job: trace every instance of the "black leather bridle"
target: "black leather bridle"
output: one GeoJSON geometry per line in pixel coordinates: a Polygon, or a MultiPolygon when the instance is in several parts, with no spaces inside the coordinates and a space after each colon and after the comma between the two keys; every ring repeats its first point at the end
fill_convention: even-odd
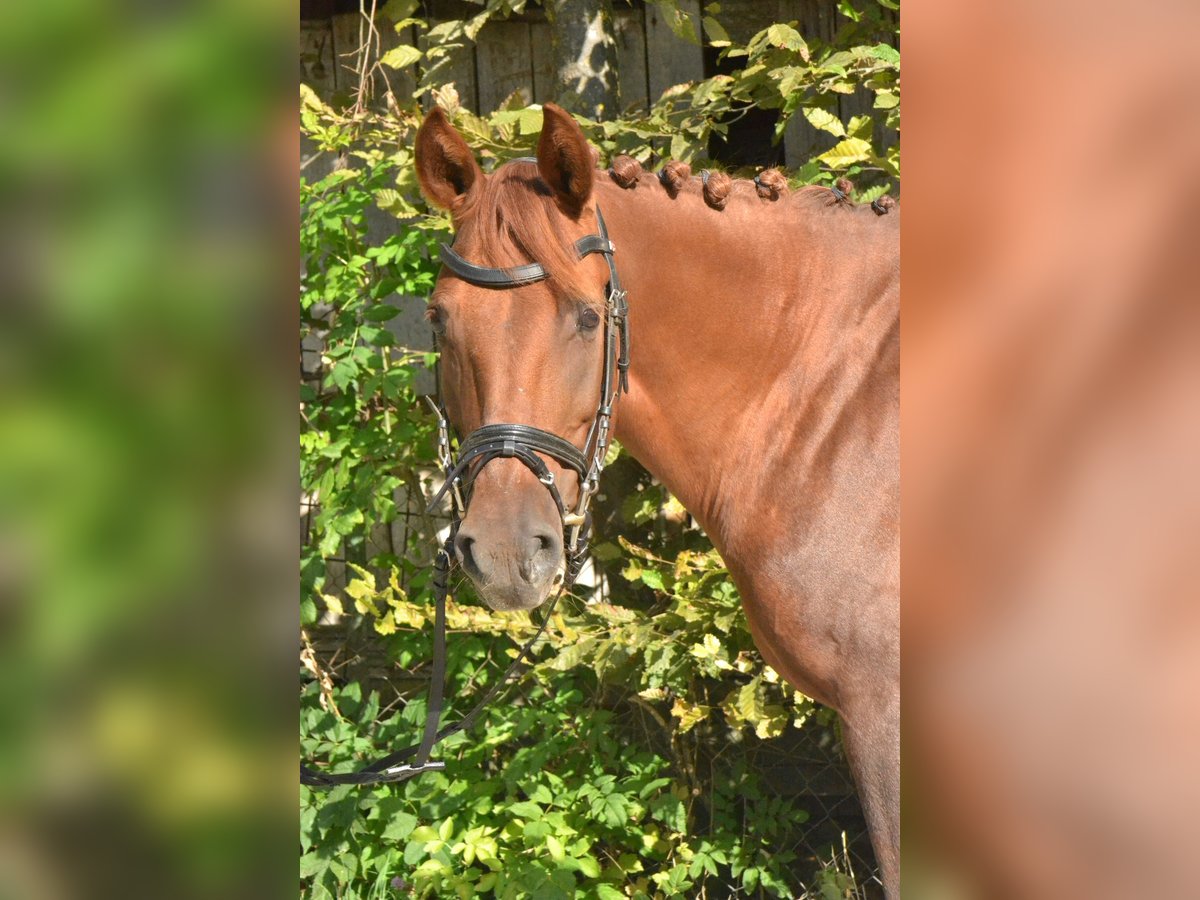
{"type": "MultiPolygon", "coordinates": [[[[597,231],[574,242],[580,259],[594,253],[603,254],[609,268],[605,315],[605,356],[599,403],[593,422],[582,450],[558,435],[530,425],[499,423],[482,425],[459,444],[457,460],[451,447],[450,426],[441,396],[439,371],[437,401],[430,401],[438,420],[438,451],[445,482],[432,499],[431,510],[449,493],[452,513],[449,535],[437,554],[434,573],[435,615],[433,660],[425,726],[421,742],[391,754],[354,773],[321,773],[301,764],[301,783],[314,787],[399,781],[430,770],[445,768],[444,762],[428,760],[433,747],[448,736],[470,728],[482,711],[515,672],[544,631],[561,594],[572,586],[583,565],[591,526],[589,508],[604,467],[613,412],[621,392],[628,392],[629,345],[628,308],[614,261],[615,248],[609,239],[603,216],[596,207],[597,231]],[[439,730],[446,672],[446,602],[449,574],[454,559],[453,544],[470,499],[470,487],[486,464],[497,458],[515,458],[527,466],[551,494],[563,524],[565,567],[562,583],[544,610],[542,622],[501,677],[467,715],[457,723],[439,730]],[[579,486],[578,499],[568,511],[554,477],[541,456],[550,457],[577,475],[579,486]]],[[[480,287],[508,290],[549,278],[549,272],[537,261],[507,269],[471,264],[445,243],[440,249],[443,265],[461,279],[480,287]]]]}

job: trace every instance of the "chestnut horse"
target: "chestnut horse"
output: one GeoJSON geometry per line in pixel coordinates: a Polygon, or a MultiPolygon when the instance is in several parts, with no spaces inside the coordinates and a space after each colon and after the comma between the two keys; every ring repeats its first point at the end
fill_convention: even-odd
{"type": "MultiPolygon", "coordinates": [[[[900,710],[899,661],[899,215],[853,203],[839,190],[812,186],[790,194],[778,172],[764,173],[753,183],[718,174],[692,178],[686,166],[670,162],[659,178],[626,157],[604,174],[577,123],[560,108],[547,103],[535,161],[512,161],[487,176],[441,109],[432,109],[416,136],[417,172],[425,197],[453,215],[456,254],[476,265],[508,268],[538,261],[550,278],[501,291],[477,286],[444,269],[431,298],[429,315],[440,337],[444,401],[462,435],[489,423],[525,423],[583,446],[595,416],[605,352],[598,323],[609,273],[602,255],[578,256],[573,242],[598,231],[597,206],[603,211],[628,300],[631,346],[628,392],[618,406],[614,430],[620,442],[688,508],[719,550],[742,596],[751,632],[765,660],[800,691],[836,709],[888,898],[899,897],[900,710]]],[[[456,542],[457,555],[484,599],[496,609],[532,608],[545,601],[561,575],[564,540],[559,509],[527,465],[510,458],[493,460],[480,470],[456,542]]],[[[568,507],[580,490],[575,473],[546,456],[568,507]]]]}

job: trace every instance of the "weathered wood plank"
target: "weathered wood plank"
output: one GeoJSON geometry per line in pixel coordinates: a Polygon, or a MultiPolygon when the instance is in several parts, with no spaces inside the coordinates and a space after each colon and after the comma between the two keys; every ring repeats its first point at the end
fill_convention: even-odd
{"type": "MultiPolygon", "coordinates": [[[[702,49],[699,43],[692,43],[675,36],[657,6],[647,6],[645,13],[649,90],[651,102],[658,99],[665,89],[681,82],[699,80],[704,77],[702,49]]],[[[700,20],[700,0],[680,0],[678,6],[690,15],[698,29],[700,20]]]]}
{"type": "Polygon", "coordinates": [[[644,7],[636,8],[617,7],[613,19],[618,61],[618,78],[622,107],[627,110],[633,107],[644,110],[649,105],[649,84],[647,74],[646,47],[646,11],[644,7]]]}
{"type": "MultiPolygon", "coordinates": [[[[799,31],[805,39],[830,40],[836,26],[833,20],[836,8],[830,0],[783,0],[780,10],[782,21],[797,21],[799,31]]],[[[814,156],[833,146],[836,141],[833,136],[813,128],[798,111],[791,119],[785,129],[784,136],[786,166],[794,170],[814,156]]]]}
{"type": "Polygon", "coordinates": [[[491,22],[479,34],[476,46],[478,77],[479,113],[486,114],[498,108],[509,95],[518,90],[522,91],[525,104],[533,101],[533,68],[530,43],[530,24],[520,22],[491,22]]]}
{"type": "Polygon", "coordinates": [[[318,96],[325,100],[329,99],[335,91],[334,52],[332,31],[328,20],[301,21],[299,37],[300,82],[310,86],[318,96]]]}
{"type": "Polygon", "coordinates": [[[717,17],[735,43],[747,43],[758,32],[776,22],[789,20],[785,18],[779,18],[779,4],[757,0],[723,0],[720,4],[721,12],[717,17]]]}
{"type": "Polygon", "coordinates": [[[359,79],[356,69],[358,62],[358,50],[367,37],[367,22],[358,12],[335,14],[330,21],[336,62],[335,71],[336,90],[350,94],[358,89],[359,79]]]}
{"type": "Polygon", "coordinates": [[[547,22],[537,22],[530,25],[530,32],[533,103],[542,103],[554,100],[554,70],[551,43],[551,28],[547,22]]]}

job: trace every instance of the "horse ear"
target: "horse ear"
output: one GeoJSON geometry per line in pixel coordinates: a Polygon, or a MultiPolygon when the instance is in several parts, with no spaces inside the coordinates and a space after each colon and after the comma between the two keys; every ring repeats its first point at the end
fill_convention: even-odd
{"type": "Polygon", "coordinates": [[[435,105],[427,115],[416,135],[415,149],[416,167],[421,190],[428,200],[435,205],[455,212],[474,185],[482,182],[483,173],[465,141],[455,129],[441,108],[435,105]]]}
{"type": "Polygon", "coordinates": [[[561,207],[570,215],[578,215],[590,197],[593,188],[595,157],[580,127],[571,115],[553,103],[545,103],[544,108],[544,122],[537,149],[537,161],[540,175],[553,191],[561,207]]]}

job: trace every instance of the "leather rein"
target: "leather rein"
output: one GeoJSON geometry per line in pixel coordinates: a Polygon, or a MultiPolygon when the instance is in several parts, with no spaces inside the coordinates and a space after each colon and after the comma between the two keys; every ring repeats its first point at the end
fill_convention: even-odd
{"type": "MultiPolygon", "coordinates": [[[[595,253],[604,255],[609,271],[605,313],[605,357],[599,403],[583,449],[557,435],[531,425],[499,423],[482,425],[459,444],[457,459],[451,445],[451,429],[441,397],[439,363],[437,401],[429,400],[438,421],[438,453],[445,480],[428,507],[431,511],[448,494],[451,499],[451,523],[448,537],[439,550],[434,565],[435,622],[433,656],[426,717],[421,742],[390,754],[354,773],[324,773],[300,764],[300,783],[322,789],[345,784],[363,785],[401,781],[426,771],[444,769],[445,762],[428,760],[432,749],[445,738],[470,728],[493,698],[509,680],[542,635],[562,594],[574,584],[585,559],[591,524],[589,508],[605,464],[613,410],[621,392],[628,392],[629,346],[627,301],[613,258],[615,253],[600,210],[596,207],[597,231],[574,242],[579,258],[595,253]],[[450,571],[455,559],[453,544],[470,499],[470,486],[486,464],[496,458],[515,458],[524,464],[549,491],[559,513],[564,535],[565,572],[557,591],[544,610],[542,622],[501,677],[459,722],[440,729],[446,671],[446,604],[450,571]],[[569,510],[542,455],[548,456],[575,473],[579,484],[578,500],[569,510]]],[[[453,274],[474,285],[494,289],[510,289],[545,280],[550,274],[537,261],[507,269],[471,264],[446,244],[441,245],[441,261],[453,274]]]]}

